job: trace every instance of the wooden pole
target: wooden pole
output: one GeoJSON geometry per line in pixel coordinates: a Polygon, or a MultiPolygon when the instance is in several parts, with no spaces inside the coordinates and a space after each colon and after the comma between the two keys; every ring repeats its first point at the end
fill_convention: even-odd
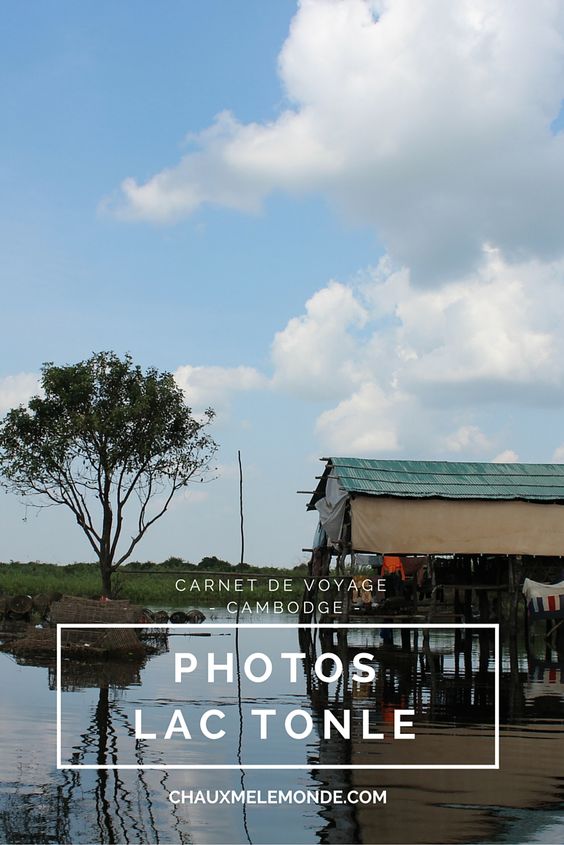
{"type": "MultiPolygon", "coordinates": [[[[244,562],[244,549],[245,545],[244,536],[244,522],[243,499],[243,476],[241,454],[240,450],[238,450],[239,482],[239,499],[240,521],[240,533],[241,543],[240,558],[241,572],[242,570],[242,565],[244,562]]],[[[236,623],[239,623],[241,594],[238,592],[236,623]]],[[[239,630],[237,627],[236,632],[236,638],[237,640],[239,630]]]]}
{"type": "Polygon", "coordinates": [[[239,480],[239,491],[240,513],[240,526],[241,544],[240,561],[241,567],[244,562],[244,551],[245,547],[244,528],[243,492],[243,476],[241,456],[240,450],[238,450],[239,480]]]}

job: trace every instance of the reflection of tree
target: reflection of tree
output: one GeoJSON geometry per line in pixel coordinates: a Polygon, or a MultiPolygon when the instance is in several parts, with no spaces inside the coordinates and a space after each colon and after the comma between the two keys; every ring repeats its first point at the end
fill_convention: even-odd
{"type": "MultiPolygon", "coordinates": [[[[23,765],[20,782],[8,785],[13,791],[8,795],[0,796],[0,842],[23,843],[70,845],[77,842],[122,843],[156,843],[172,841],[171,826],[175,833],[174,840],[182,845],[191,841],[177,807],[166,801],[166,828],[159,831],[159,820],[155,807],[155,792],[148,785],[158,783],[163,795],[168,796],[168,771],[155,771],[106,769],[94,770],[64,770],[53,774],[57,781],[41,786],[29,786],[23,765]]],[[[135,742],[135,760],[138,765],[143,765],[146,746],[142,741],[135,741],[135,733],[119,697],[119,689],[140,684],[141,663],[107,663],[103,666],[75,661],[64,661],[62,665],[62,690],[98,689],[98,696],[88,726],[73,750],[72,764],[95,762],[99,765],[118,764],[118,740],[124,732],[135,742]]],[[[54,672],[50,671],[50,679],[54,681],[54,672]]]]}
{"type": "Polygon", "coordinates": [[[70,814],[72,810],[72,779],[65,777],[65,783],[61,785],[51,784],[35,787],[33,792],[21,792],[22,784],[15,786],[15,792],[2,796],[5,806],[0,805],[0,841],[17,845],[17,843],[34,843],[38,845],[56,842],[65,845],[72,842],[70,830],[70,814]]]}
{"type": "MultiPolygon", "coordinates": [[[[108,782],[108,770],[98,770],[96,793],[96,801],[97,819],[101,842],[109,841],[114,843],[116,839],[113,817],[110,808],[110,803],[107,796],[108,782]],[[107,831],[107,838],[104,836],[107,831]]],[[[98,751],[96,759],[98,764],[105,765],[107,760],[107,752],[109,725],[109,687],[100,688],[98,702],[95,713],[95,722],[98,733],[98,751]]],[[[115,811],[117,819],[123,824],[122,818],[118,808],[120,803],[116,801],[115,811]]],[[[116,798],[119,791],[118,778],[115,776],[115,789],[114,794],[116,798]]],[[[113,775],[117,775],[115,769],[113,775]]]]}
{"type": "MultiPolygon", "coordinates": [[[[155,813],[153,800],[146,773],[142,770],[128,771],[129,778],[133,779],[133,789],[125,781],[119,769],[100,769],[95,771],[94,801],[96,812],[96,824],[100,843],[144,843],[151,842],[159,845],[161,838],[155,813]]],[[[97,765],[118,765],[118,727],[123,728],[130,737],[135,738],[135,731],[122,707],[115,701],[110,702],[109,685],[100,687],[98,701],[88,728],[81,736],[81,741],[73,754],[72,764],[82,763],[88,754],[94,754],[97,765]]],[[[170,803],[170,810],[174,818],[173,826],[177,834],[179,844],[191,841],[189,835],[183,831],[176,806],[170,803]]],[[[137,741],[135,755],[137,764],[142,766],[145,747],[143,741],[137,741]]],[[[159,781],[165,792],[169,791],[167,786],[168,772],[164,771],[159,781]]],[[[165,834],[165,840],[169,841],[169,836],[165,834]]]]}

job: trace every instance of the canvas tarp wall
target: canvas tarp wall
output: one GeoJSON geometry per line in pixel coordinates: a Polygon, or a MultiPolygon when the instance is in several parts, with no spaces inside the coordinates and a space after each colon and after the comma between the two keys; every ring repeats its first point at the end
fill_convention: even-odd
{"type": "Polygon", "coordinates": [[[357,495],[351,499],[352,521],[352,544],[355,551],[391,553],[455,553],[564,555],[564,505],[549,503],[534,503],[522,501],[483,501],[436,499],[405,499],[394,497],[357,495]]]}
{"type": "Polygon", "coordinates": [[[315,506],[319,513],[320,523],[326,533],[329,543],[336,543],[341,537],[343,523],[346,507],[348,495],[341,485],[335,473],[332,472],[327,479],[326,485],[325,496],[318,501],[315,506]]]}

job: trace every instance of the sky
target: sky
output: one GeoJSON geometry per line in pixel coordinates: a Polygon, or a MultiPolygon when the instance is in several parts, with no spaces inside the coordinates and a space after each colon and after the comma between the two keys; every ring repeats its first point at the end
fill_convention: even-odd
{"type": "MultiPolygon", "coordinates": [[[[558,0],[425,0],[309,0],[177,2],[20,3],[7,0],[0,35],[0,232],[2,303],[0,414],[31,397],[43,362],[72,363],[109,349],[174,373],[195,413],[211,404],[218,413],[211,432],[220,445],[217,479],[179,494],[169,513],[147,533],[135,556],[141,560],[214,555],[236,562],[239,557],[237,450],[241,450],[244,472],[247,562],[290,567],[304,560],[316,524],[298,490],[313,490],[325,455],[513,462],[564,460],[564,108],[564,8],[558,0]]],[[[66,562],[91,559],[88,544],[67,511],[30,509],[6,493],[0,511],[0,559],[66,562]]]]}

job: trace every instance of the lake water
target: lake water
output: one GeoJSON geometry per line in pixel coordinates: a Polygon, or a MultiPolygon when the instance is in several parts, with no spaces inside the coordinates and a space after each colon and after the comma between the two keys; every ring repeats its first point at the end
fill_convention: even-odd
{"type": "MultiPolygon", "coordinates": [[[[564,841],[564,791],[561,762],[564,722],[564,676],[559,668],[519,655],[518,672],[512,672],[505,654],[500,678],[501,770],[344,769],[340,766],[489,765],[494,762],[495,675],[492,637],[477,634],[462,641],[450,630],[434,632],[426,645],[421,632],[409,653],[401,649],[400,631],[394,631],[394,644],[384,643],[379,628],[356,628],[335,646],[346,668],[344,677],[324,684],[300,665],[292,683],[289,660],[279,655],[303,650],[295,627],[266,629],[258,624],[234,634],[234,629],[198,627],[196,637],[174,628],[166,650],[137,665],[62,662],[61,759],[76,766],[119,765],[120,769],[56,769],[56,675],[53,667],[23,666],[1,653],[2,688],[0,782],[0,841],[11,843],[192,843],[453,842],[560,843],[564,841]],[[386,789],[387,805],[344,806],[170,803],[171,791],[252,790],[386,789]],[[243,669],[253,651],[271,656],[274,673],[262,683],[252,682],[243,669]],[[283,721],[295,709],[311,716],[312,733],[300,740],[289,738],[283,721]],[[394,740],[394,711],[413,710],[415,740],[394,740]],[[368,684],[352,680],[352,660],[365,650],[372,655],[373,677],[368,684]],[[207,655],[213,650],[218,666],[237,650],[233,681],[219,668],[212,686],[207,679],[207,655]],[[327,708],[344,724],[344,710],[351,711],[349,739],[335,730],[325,739],[323,713],[327,708]],[[191,653],[198,666],[175,683],[175,653],[191,653]],[[176,709],[183,713],[190,740],[178,730],[167,741],[163,737],[176,709]],[[200,717],[209,710],[222,712],[209,717],[208,729],[226,734],[212,741],[201,734],[200,717]],[[260,739],[260,720],[252,710],[275,710],[266,720],[267,739],[260,739]],[[157,737],[141,739],[135,737],[135,710],[142,711],[142,732],[157,737]],[[140,767],[162,764],[195,768],[158,770],[140,767]],[[202,768],[229,763],[232,770],[202,768]],[[266,770],[249,768],[259,763],[277,767],[266,770]],[[283,769],[289,765],[303,765],[310,769],[283,769]],[[367,730],[383,739],[362,736],[367,730]],[[370,711],[367,727],[361,713],[370,711]]],[[[309,656],[314,658],[327,649],[316,640],[309,656]]],[[[292,723],[297,731],[306,726],[305,716],[292,723]]],[[[252,665],[256,675],[266,667],[261,662],[252,665]]]]}

